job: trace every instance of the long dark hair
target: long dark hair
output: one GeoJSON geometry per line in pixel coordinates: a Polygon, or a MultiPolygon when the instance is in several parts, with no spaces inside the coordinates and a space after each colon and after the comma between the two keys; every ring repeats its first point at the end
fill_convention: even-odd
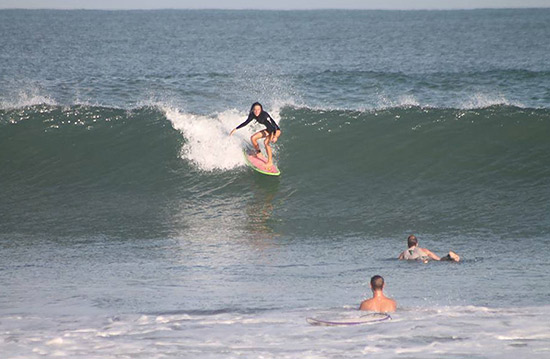
{"type": "Polygon", "coordinates": [[[256,103],[253,103],[250,109],[250,113],[253,113],[253,110],[256,105],[260,106],[261,110],[262,113],[263,111],[263,106],[258,102],[254,102],[256,103]]]}

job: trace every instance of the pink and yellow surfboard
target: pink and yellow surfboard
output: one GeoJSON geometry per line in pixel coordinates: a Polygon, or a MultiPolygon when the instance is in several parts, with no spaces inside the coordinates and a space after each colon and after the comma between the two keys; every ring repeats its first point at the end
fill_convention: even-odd
{"type": "Polygon", "coordinates": [[[269,170],[266,165],[267,159],[261,153],[257,155],[252,150],[248,149],[244,149],[243,151],[247,165],[256,171],[263,174],[273,176],[280,176],[280,171],[274,163],[269,170]]]}

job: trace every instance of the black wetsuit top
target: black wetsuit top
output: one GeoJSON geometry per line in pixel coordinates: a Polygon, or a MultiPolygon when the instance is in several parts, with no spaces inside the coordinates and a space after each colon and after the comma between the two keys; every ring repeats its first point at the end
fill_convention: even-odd
{"type": "Polygon", "coordinates": [[[256,117],[252,111],[251,111],[246,121],[236,127],[238,129],[243,127],[249,124],[251,120],[255,120],[259,123],[265,126],[266,126],[266,130],[271,134],[280,129],[276,122],[273,119],[267,112],[263,111],[260,113],[258,117],[256,117]]]}

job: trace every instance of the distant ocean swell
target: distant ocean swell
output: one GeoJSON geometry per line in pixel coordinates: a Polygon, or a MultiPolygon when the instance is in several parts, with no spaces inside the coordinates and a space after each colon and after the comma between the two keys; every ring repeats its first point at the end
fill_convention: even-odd
{"type": "Polygon", "coordinates": [[[537,71],[517,69],[495,69],[484,71],[458,71],[408,73],[397,71],[328,70],[297,73],[282,73],[265,75],[261,82],[252,84],[247,80],[251,75],[246,72],[224,73],[190,73],[164,77],[158,82],[154,77],[105,79],[92,88],[84,82],[65,84],[25,79],[8,80],[0,96],[0,109],[12,109],[39,104],[70,106],[76,104],[122,108],[136,108],[158,103],[169,104],[177,108],[193,108],[189,112],[196,113],[206,108],[213,108],[216,112],[250,103],[250,94],[255,94],[270,108],[285,105],[300,107],[327,109],[376,110],[384,108],[411,106],[441,108],[474,109],[503,105],[525,108],[550,108],[550,71],[537,71]],[[218,86],[227,87],[228,91],[218,92],[198,85],[218,86]],[[70,86],[72,91],[59,92],[66,86],[70,86]],[[106,92],[103,86],[112,90],[106,92]]]}

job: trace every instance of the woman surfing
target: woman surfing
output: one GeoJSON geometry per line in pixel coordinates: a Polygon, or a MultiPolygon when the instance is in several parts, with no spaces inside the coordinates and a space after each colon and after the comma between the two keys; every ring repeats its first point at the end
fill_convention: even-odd
{"type": "Polygon", "coordinates": [[[264,111],[262,106],[259,102],[255,102],[251,107],[248,117],[244,122],[231,131],[230,136],[238,129],[248,125],[253,119],[267,128],[258,132],[257,132],[251,136],[251,141],[256,153],[257,157],[261,155],[261,151],[257,141],[262,138],[265,138],[264,142],[268,158],[267,159],[266,167],[269,169],[273,166],[272,157],[272,150],[269,143],[276,143],[281,133],[280,128],[270,115],[265,111],[264,111]]]}

